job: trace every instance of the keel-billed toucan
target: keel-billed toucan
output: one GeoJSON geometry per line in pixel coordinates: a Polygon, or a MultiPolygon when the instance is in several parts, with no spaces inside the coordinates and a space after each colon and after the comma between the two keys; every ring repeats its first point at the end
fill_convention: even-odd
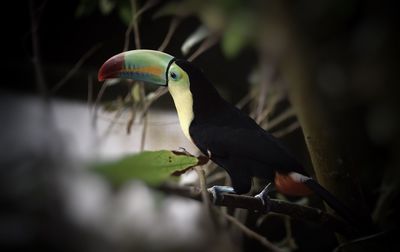
{"type": "MultiPolygon", "coordinates": [[[[175,58],[163,52],[148,50],[134,50],[118,54],[106,61],[99,71],[98,77],[100,81],[112,78],[126,78],[167,87],[174,101],[178,114],[181,128],[186,137],[214,162],[225,169],[230,176],[233,188],[218,186],[211,188],[214,193],[228,192],[242,194],[250,191],[253,177],[260,177],[274,182],[277,190],[284,194],[302,196],[314,191],[344,218],[351,222],[353,214],[330,193],[306,174],[304,169],[274,137],[263,129],[252,119],[246,114],[229,103],[222,98],[201,70],[189,62],[175,58]]],[[[258,196],[263,200],[267,199],[264,193],[258,196]]]]}

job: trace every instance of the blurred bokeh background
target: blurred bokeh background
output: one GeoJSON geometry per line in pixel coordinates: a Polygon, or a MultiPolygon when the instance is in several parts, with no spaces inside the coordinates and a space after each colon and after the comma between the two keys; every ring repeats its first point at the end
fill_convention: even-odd
{"type": "MultiPolygon", "coordinates": [[[[363,214],[371,216],[378,234],[364,243],[349,243],[341,249],[355,251],[388,251],[399,245],[392,238],[396,233],[399,220],[400,164],[399,71],[399,16],[395,1],[331,0],[327,1],[223,0],[208,1],[192,0],[173,1],[139,0],[85,0],[55,1],[28,0],[2,3],[2,38],[3,56],[0,95],[0,251],[50,250],[55,251],[264,251],[264,247],[231,226],[215,231],[199,202],[159,192],[140,181],[133,181],[116,190],[107,181],[88,170],[91,163],[112,160],[145,150],[175,150],[181,147],[194,154],[199,152],[182,134],[171,96],[156,88],[125,81],[101,83],[97,82],[97,71],[103,62],[116,53],[137,48],[160,49],[179,58],[188,59],[201,68],[225,98],[247,112],[263,127],[280,139],[305,166],[310,173],[363,214]]],[[[289,220],[285,217],[272,215],[261,218],[245,211],[232,211],[238,219],[286,251],[333,251],[339,244],[334,233],[314,224],[289,220]]],[[[208,183],[230,183],[222,169],[209,165],[206,170],[208,183]]],[[[197,175],[189,172],[180,179],[179,185],[197,185],[197,175]]],[[[318,198],[286,199],[317,207],[324,207],[318,198]]]]}

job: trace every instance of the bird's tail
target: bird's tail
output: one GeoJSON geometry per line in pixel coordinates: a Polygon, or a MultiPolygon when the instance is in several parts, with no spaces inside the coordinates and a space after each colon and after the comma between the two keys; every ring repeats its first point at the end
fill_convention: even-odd
{"type": "Polygon", "coordinates": [[[354,226],[361,229],[368,229],[372,226],[370,218],[364,218],[356,214],[349,208],[340,201],[333,195],[316,181],[313,179],[304,175],[297,173],[293,172],[288,174],[292,180],[305,185],[312,191],[318,195],[323,200],[340,216],[345,220],[354,226]]]}
{"type": "Polygon", "coordinates": [[[351,209],[350,209],[346,206],[328,191],[312,178],[308,178],[303,181],[304,184],[314,192],[321,198],[339,215],[344,219],[350,223],[358,226],[359,224],[357,220],[356,216],[351,209]]]}
{"type": "Polygon", "coordinates": [[[349,223],[361,231],[366,232],[373,230],[372,222],[370,217],[365,216],[361,216],[358,214],[356,214],[317,182],[313,179],[309,177],[296,172],[292,172],[284,174],[277,172],[275,176],[275,186],[277,190],[285,194],[295,196],[305,196],[313,192],[315,193],[324,201],[340,216],[349,223]]]}

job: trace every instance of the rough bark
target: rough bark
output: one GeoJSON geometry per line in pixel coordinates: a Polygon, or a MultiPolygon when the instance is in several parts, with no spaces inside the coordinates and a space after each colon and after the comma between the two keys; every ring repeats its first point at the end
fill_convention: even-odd
{"type": "MultiPolygon", "coordinates": [[[[238,208],[258,212],[261,214],[274,213],[286,215],[294,219],[318,224],[327,229],[341,234],[346,237],[351,238],[358,236],[357,230],[341,219],[341,218],[316,208],[308,207],[285,201],[273,199],[268,200],[266,205],[263,205],[260,200],[252,196],[229,194],[223,194],[223,196],[215,199],[210,192],[208,197],[216,206],[224,206],[232,208],[238,208]]],[[[201,192],[198,188],[190,187],[178,187],[170,185],[164,185],[158,188],[159,190],[172,194],[178,195],[196,200],[202,200],[201,192]]]]}
{"type": "Polygon", "coordinates": [[[305,38],[298,34],[298,29],[295,22],[290,14],[290,7],[284,4],[280,1],[274,1],[274,4],[270,6],[270,13],[267,18],[266,23],[274,24],[274,28],[265,38],[265,42],[280,35],[281,42],[277,50],[271,51],[277,48],[266,43],[263,49],[277,58],[282,76],[288,87],[289,98],[301,125],[317,180],[322,185],[333,194],[354,212],[368,220],[369,216],[357,179],[356,174],[353,174],[353,165],[350,154],[346,152],[346,140],[339,130],[347,122],[343,121],[340,126],[336,124],[327,106],[319,92],[315,77],[317,61],[313,51],[308,51],[307,47],[311,45],[310,41],[305,42],[305,38]]]}

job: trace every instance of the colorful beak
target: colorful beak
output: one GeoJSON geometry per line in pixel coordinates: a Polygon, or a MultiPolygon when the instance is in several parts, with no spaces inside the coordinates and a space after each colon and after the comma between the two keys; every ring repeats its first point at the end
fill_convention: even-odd
{"type": "Polygon", "coordinates": [[[101,81],[108,79],[117,78],[131,79],[155,84],[165,86],[168,84],[168,68],[174,60],[174,57],[168,54],[159,51],[149,50],[133,50],[118,54],[112,57],[105,62],[100,69],[98,75],[98,80],[101,81]]]}

